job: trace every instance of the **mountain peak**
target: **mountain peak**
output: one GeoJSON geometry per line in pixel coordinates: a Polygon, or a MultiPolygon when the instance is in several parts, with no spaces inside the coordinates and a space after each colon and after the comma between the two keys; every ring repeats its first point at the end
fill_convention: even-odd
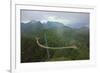
{"type": "Polygon", "coordinates": [[[33,20],[29,21],[32,23],[36,23],[38,21],[33,20]]]}
{"type": "Polygon", "coordinates": [[[46,20],[41,20],[40,23],[45,24],[47,24],[48,21],[46,20]]]}

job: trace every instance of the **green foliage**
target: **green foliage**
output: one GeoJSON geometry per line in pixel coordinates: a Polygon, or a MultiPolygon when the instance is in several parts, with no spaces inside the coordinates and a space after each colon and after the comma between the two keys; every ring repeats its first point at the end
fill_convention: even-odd
{"type": "MultiPolygon", "coordinates": [[[[31,27],[32,28],[28,30],[28,32],[27,32],[22,29],[23,30],[20,30],[24,32],[21,32],[21,61],[22,63],[27,62],[37,62],[52,61],[57,61],[72,60],[84,60],[89,59],[89,32],[88,30],[84,31],[84,29],[77,29],[65,28],[65,27],[60,29],[56,28],[58,29],[53,28],[47,29],[42,29],[42,26],[40,30],[39,28],[41,27],[34,27],[34,31],[32,30],[33,28],[31,27]],[[46,43],[45,44],[44,34],[46,34],[47,44],[47,46],[54,47],[65,47],[73,45],[76,45],[77,47],[77,49],[70,48],[62,49],[49,49],[49,52],[50,56],[48,60],[48,55],[46,49],[44,48],[39,47],[36,42],[36,39],[34,38],[38,37],[41,39],[39,40],[41,44],[45,45],[46,43]],[[30,30],[32,32],[29,32],[30,30]],[[36,29],[37,28],[39,29],[36,29]]],[[[39,22],[38,24],[40,24],[39,22]]]]}

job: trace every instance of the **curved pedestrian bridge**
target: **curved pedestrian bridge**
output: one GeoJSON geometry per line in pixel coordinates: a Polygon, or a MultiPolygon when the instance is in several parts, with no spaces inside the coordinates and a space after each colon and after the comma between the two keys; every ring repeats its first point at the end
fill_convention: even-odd
{"type": "Polygon", "coordinates": [[[36,39],[36,42],[39,47],[49,49],[64,49],[71,48],[76,49],[78,48],[74,45],[65,47],[51,47],[43,45],[39,42],[39,38],[38,37],[34,38],[36,39]]]}

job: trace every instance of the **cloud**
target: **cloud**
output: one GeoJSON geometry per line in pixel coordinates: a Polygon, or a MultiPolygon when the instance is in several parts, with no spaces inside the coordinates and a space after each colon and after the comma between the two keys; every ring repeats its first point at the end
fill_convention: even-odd
{"type": "Polygon", "coordinates": [[[71,21],[67,19],[62,18],[55,16],[48,16],[47,19],[49,21],[59,22],[65,24],[66,25],[70,23],[71,23],[71,21]]]}
{"type": "Polygon", "coordinates": [[[53,21],[63,23],[65,25],[77,23],[84,24],[88,25],[89,23],[89,13],[85,13],[73,12],[61,12],[47,11],[42,11],[28,10],[21,10],[21,21],[27,21],[32,20],[45,22],[49,21],[53,21]]]}

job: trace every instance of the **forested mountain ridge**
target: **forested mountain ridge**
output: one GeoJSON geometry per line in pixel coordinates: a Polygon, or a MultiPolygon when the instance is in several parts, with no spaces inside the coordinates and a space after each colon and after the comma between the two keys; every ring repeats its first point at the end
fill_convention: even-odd
{"type": "Polygon", "coordinates": [[[76,45],[78,48],[78,50],[74,50],[73,48],[60,50],[49,50],[50,56],[49,61],[67,60],[82,60],[89,59],[89,27],[83,26],[79,28],[73,27],[68,26],[58,22],[53,22],[49,21],[45,23],[41,23],[40,21],[31,21],[27,23],[21,23],[21,62],[39,62],[46,61],[48,60],[47,55],[48,55],[46,51],[46,49],[42,48],[37,45],[36,40],[35,38],[38,37],[40,38],[40,41],[39,42],[44,45],[46,45],[52,47],[59,47],[63,46],[64,47],[72,45],[76,45]]]}

